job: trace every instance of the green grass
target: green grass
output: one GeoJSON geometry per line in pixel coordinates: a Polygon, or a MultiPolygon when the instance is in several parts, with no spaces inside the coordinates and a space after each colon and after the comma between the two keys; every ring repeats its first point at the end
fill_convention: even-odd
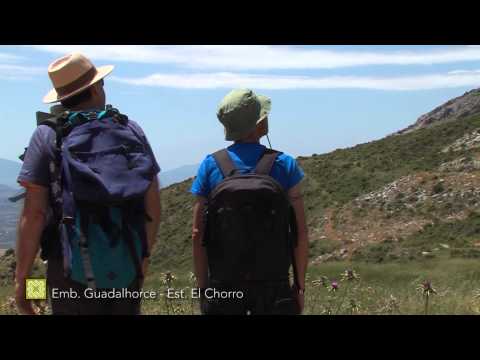
{"type": "Polygon", "coordinates": [[[351,282],[341,282],[338,292],[333,293],[322,287],[311,288],[306,299],[306,314],[326,314],[329,309],[333,309],[333,314],[351,314],[350,300],[359,305],[359,314],[425,314],[425,298],[417,288],[425,280],[431,281],[438,294],[432,295],[429,301],[428,314],[480,314],[480,299],[475,297],[480,289],[480,269],[477,261],[462,259],[439,260],[434,259],[417,262],[412,262],[407,265],[398,263],[382,264],[348,263],[330,263],[311,268],[308,276],[311,281],[323,275],[331,279],[339,279],[341,273],[347,268],[353,268],[360,276],[360,280],[351,282]]]}
{"type": "MultiPolygon", "coordinates": [[[[412,262],[405,264],[396,263],[380,264],[341,262],[333,262],[310,267],[308,272],[305,314],[323,315],[330,309],[331,314],[351,314],[350,300],[354,300],[359,306],[358,314],[425,314],[425,298],[417,288],[425,280],[431,281],[438,294],[430,297],[428,314],[480,314],[480,298],[475,298],[480,289],[480,268],[477,261],[468,259],[433,259],[412,262]],[[314,286],[313,282],[325,275],[331,281],[336,280],[341,282],[338,292],[334,293],[321,286],[314,286]],[[346,269],[354,269],[360,276],[360,281],[340,281],[341,275],[346,269]]],[[[166,301],[163,296],[157,300],[144,301],[143,314],[179,314],[186,315],[199,313],[197,301],[190,298],[166,301]]],[[[189,294],[191,283],[189,273],[178,273],[172,285],[175,289],[185,289],[185,293],[189,294]]],[[[165,291],[166,287],[162,281],[162,277],[157,275],[147,278],[146,289],[165,291]]]]}
{"type": "MultiPolygon", "coordinates": [[[[406,264],[396,263],[377,264],[358,262],[333,262],[310,267],[308,272],[305,314],[314,315],[354,315],[358,314],[383,315],[398,315],[402,314],[421,315],[425,313],[425,298],[417,288],[424,280],[430,280],[437,293],[429,298],[428,314],[480,314],[480,268],[477,260],[467,259],[448,259],[413,261],[406,264]],[[341,281],[341,274],[348,269],[353,269],[361,278],[357,281],[341,281]],[[314,282],[323,276],[328,277],[327,287],[315,286],[314,282]],[[328,288],[332,280],[336,280],[340,283],[338,292],[330,292],[328,288]],[[351,301],[358,305],[358,309],[352,309],[351,301]]],[[[148,315],[184,315],[199,314],[198,302],[189,296],[192,284],[189,272],[177,272],[170,286],[177,290],[185,289],[186,298],[168,300],[163,295],[154,300],[144,300],[141,313],[148,315]]],[[[145,290],[153,290],[159,293],[165,293],[167,286],[164,281],[164,274],[156,272],[148,276],[145,285],[145,290]]],[[[8,297],[13,296],[13,285],[0,287],[0,304],[5,304],[8,297]]],[[[0,313],[15,313],[2,306],[0,313]]]]}

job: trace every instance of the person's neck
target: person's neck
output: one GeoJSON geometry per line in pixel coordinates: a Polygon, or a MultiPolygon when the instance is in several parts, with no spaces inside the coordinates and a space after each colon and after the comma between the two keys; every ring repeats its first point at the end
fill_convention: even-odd
{"type": "Polygon", "coordinates": [[[84,104],[80,105],[70,109],[70,111],[82,112],[85,111],[100,111],[104,109],[105,107],[106,106],[101,106],[94,104],[84,104]]]}
{"type": "Polygon", "coordinates": [[[252,134],[247,137],[243,139],[237,141],[234,143],[255,143],[259,144],[260,142],[260,137],[255,134],[252,134]]]}
{"type": "Polygon", "coordinates": [[[235,144],[250,143],[258,144],[260,143],[260,139],[243,139],[245,140],[241,140],[235,141],[235,144]]]}

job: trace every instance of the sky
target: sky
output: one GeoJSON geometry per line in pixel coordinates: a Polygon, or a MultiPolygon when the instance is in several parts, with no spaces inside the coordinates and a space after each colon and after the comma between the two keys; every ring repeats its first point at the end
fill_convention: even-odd
{"type": "Polygon", "coordinates": [[[105,79],[106,100],[143,127],[163,172],[182,166],[200,163],[207,155],[230,144],[224,140],[223,129],[216,116],[217,105],[232,88],[249,88],[272,99],[272,109],[269,119],[270,137],[273,147],[295,157],[328,152],[381,138],[414,123],[418,117],[450,99],[480,86],[480,46],[344,46],[275,46],[261,45],[195,46],[47,45],[0,46],[0,120],[2,124],[2,134],[0,138],[0,158],[18,161],[18,156],[27,145],[35,125],[35,111],[49,111],[49,106],[42,103],[42,98],[52,87],[47,72],[48,65],[57,58],[69,52],[79,51],[90,57],[96,66],[115,64],[114,72],[105,79]]]}

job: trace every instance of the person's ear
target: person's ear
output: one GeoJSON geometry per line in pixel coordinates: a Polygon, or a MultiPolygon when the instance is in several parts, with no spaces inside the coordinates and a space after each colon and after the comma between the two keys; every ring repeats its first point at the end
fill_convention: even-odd
{"type": "Polygon", "coordinates": [[[102,93],[103,88],[103,84],[102,81],[98,81],[100,82],[96,82],[93,86],[90,87],[91,92],[92,90],[92,95],[96,96],[102,93]]]}
{"type": "Polygon", "coordinates": [[[268,118],[267,116],[263,122],[264,124],[263,123],[264,131],[264,135],[267,135],[269,132],[269,125],[268,118]]]}
{"type": "Polygon", "coordinates": [[[268,118],[266,118],[259,123],[257,127],[257,134],[260,136],[258,137],[262,137],[268,134],[268,118]]]}
{"type": "Polygon", "coordinates": [[[99,93],[98,88],[98,83],[95,84],[89,88],[89,89],[91,93],[92,97],[94,97],[98,96],[99,93]]]}

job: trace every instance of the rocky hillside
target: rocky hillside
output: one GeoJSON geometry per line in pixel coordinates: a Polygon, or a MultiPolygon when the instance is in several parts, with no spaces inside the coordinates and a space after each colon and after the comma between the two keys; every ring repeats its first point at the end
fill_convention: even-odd
{"type": "Polygon", "coordinates": [[[9,250],[3,251],[3,249],[0,258],[0,286],[5,286],[13,283],[16,263],[15,260],[15,255],[13,250],[9,250]]]}
{"type": "Polygon", "coordinates": [[[480,89],[474,89],[459,97],[450,100],[428,113],[423,115],[412,125],[405,129],[398,132],[397,134],[402,134],[406,133],[437,124],[460,119],[475,115],[480,113],[480,89]]]}

